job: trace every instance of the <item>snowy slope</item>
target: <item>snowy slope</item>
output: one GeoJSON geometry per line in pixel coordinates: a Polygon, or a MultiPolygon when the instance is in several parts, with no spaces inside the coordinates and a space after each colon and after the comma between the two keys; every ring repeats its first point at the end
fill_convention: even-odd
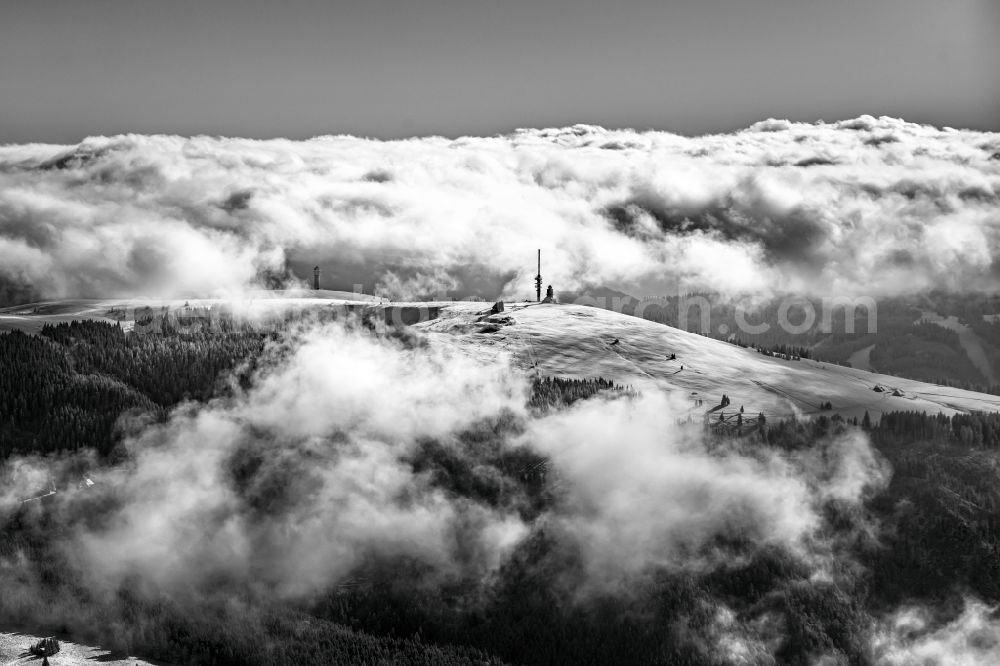
{"type": "MultiPolygon", "coordinates": [[[[57,637],[60,641],[60,652],[49,659],[52,666],[81,666],[95,664],[103,664],[107,666],[152,666],[151,662],[124,655],[118,655],[98,647],[92,647],[76,644],[57,637]]],[[[40,640],[43,636],[10,632],[0,632],[0,666],[10,666],[24,664],[41,664],[41,659],[27,653],[28,647],[40,640]]]]}
{"type": "Polygon", "coordinates": [[[809,360],[787,361],[685,331],[601,309],[574,305],[512,303],[496,320],[508,317],[514,322],[493,333],[481,333],[484,324],[477,315],[486,309],[482,303],[457,303],[446,308],[438,320],[419,325],[423,329],[453,338],[471,353],[484,358],[505,350],[513,354],[524,368],[536,365],[541,374],[580,378],[600,376],[646,389],[653,386],[680,392],[690,399],[694,414],[718,405],[724,392],[731,398],[730,412],[744,406],[747,413],[778,417],[832,413],[819,409],[822,402],[831,401],[834,413],[861,417],[867,409],[875,419],[881,412],[907,410],[949,414],[970,411],[1000,411],[1000,397],[956,389],[809,360]],[[703,405],[695,410],[694,400],[703,399],[703,405]],[[875,393],[876,384],[889,390],[875,393]],[[893,389],[899,389],[904,395],[892,396],[893,389]],[[666,360],[670,354],[676,354],[676,361],[666,360]]]}
{"type": "MultiPolygon", "coordinates": [[[[440,317],[416,326],[448,345],[457,345],[476,358],[491,359],[506,351],[521,366],[548,375],[582,378],[600,376],[647,390],[655,387],[680,392],[689,399],[694,415],[718,405],[723,392],[731,398],[730,413],[742,405],[748,413],[776,417],[830,413],[819,409],[822,402],[831,401],[834,413],[861,417],[867,409],[873,418],[886,411],[913,410],[948,414],[971,411],[1000,411],[1000,397],[899,378],[810,360],[785,361],[702,336],[641,319],[582,305],[508,303],[503,314],[493,317],[495,332],[479,332],[490,322],[483,319],[491,304],[481,302],[397,303],[392,306],[439,306],[440,317]],[[882,392],[872,391],[877,384],[889,390],[882,392]],[[904,395],[891,395],[894,388],[904,395]],[[676,362],[666,359],[676,353],[676,362]]],[[[372,305],[371,296],[362,301],[347,300],[348,294],[304,292],[294,295],[272,292],[235,300],[206,299],[176,300],[65,300],[0,309],[0,331],[14,329],[36,332],[43,324],[84,318],[114,320],[138,307],[203,308],[224,304],[238,314],[257,317],[290,309],[323,308],[351,303],[372,305]]]]}

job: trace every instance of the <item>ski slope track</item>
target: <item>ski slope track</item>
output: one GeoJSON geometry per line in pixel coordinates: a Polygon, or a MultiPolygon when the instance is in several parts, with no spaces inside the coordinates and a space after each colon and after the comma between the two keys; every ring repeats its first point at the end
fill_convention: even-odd
{"type": "Polygon", "coordinates": [[[481,302],[381,303],[344,292],[306,292],[292,296],[278,292],[244,299],[139,300],[135,299],[73,300],[38,303],[0,310],[0,331],[17,329],[36,334],[44,324],[84,319],[117,322],[121,309],[143,307],[177,309],[226,305],[249,316],[271,314],[288,309],[309,309],[349,303],[379,307],[438,307],[439,317],[415,325],[432,339],[485,361],[506,353],[527,372],[570,378],[602,377],[643,390],[673,391],[687,399],[695,416],[717,408],[724,393],[730,397],[730,405],[717,411],[733,413],[743,406],[748,416],[763,413],[767,419],[838,414],[860,418],[867,410],[873,419],[888,411],[912,411],[951,414],[978,411],[1000,411],[1000,397],[809,360],[783,360],[700,335],[610,311],[581,305],[538,303],[507,303],[502,314],[489,315],[490,304],[481,302]],[[833,410],[820,409],[829,400],[833,410]]]}

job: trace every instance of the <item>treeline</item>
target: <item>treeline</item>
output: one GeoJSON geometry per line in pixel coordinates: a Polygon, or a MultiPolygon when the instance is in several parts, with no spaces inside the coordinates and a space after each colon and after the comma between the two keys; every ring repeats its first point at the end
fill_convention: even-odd
{"type": "Polygon", "coordinates": [[[570,405],[578,401],[590,398],[603,392],[620,395],[631,394],[632,388],[616,384],[612,381],[601,377],[586,379],[570,379],[555,377],[537,377],[532,384],[532,391],[529,400],[529,407],[536,409],[558,408],[570,405]]]}
{"type": "MultiPolygon", "coordinates": [[[[211,327],[179,327],[168,317],[151,317],[143,323],[143,333],[126,333],[117,325],[108,322],[80,321],[45,326],[38,337],[15,331],[0,336],[0,458],[10,455],[93,449],[103,456],[110,454],[117,441],[116,423],[121,415],[133,409],[163,419],[168,409],[186,400],[203,402],[229,391],[228,381],[245,384],[269,341],[279,336],[274,326],[266,330],[222,319],[211,327]]],[[[569,379],[545,377],[534,380],[528,406],[536,410],[566,406],[601,393],[626,394],[631,390],[606,379],[569,379]]]]}
{"type": "Polygon", "coordinates": [[[870,502],[870,510],[892,528],[883,532],[884,547],[870,552],[864,562],[872,574],[872,588],[881,602],[894,604],[913,599],[954,599],[958,590],[967,590],[988,603],[1000,603],[1000,477],[1000,414],[931,415],[915,412],[898,412],[883,415],[870,434],[875,445],[894,470],[889,487],[870,502]]]}
{"type": "Polygon", "coordinates": [[[968,381],[959,381],[946,378],[942,378],[936,383],[942,386],[957,388],[970,391],[995,395],[1000,395],[1000,384],[986,384],[968,381]]]}
{"type": "MultiPolygon", "coordinates": [[[[916,412],[884,413],[877,423],[862,419],[877,450],[893,470],[888,486],[870,497],[863,510],[884,528],[879,533],[880,544],[859,545],[854,555],[869,573],[865,596],[860,600],[870,607],[881,608],[922,601],[937,606],[945,602],[960,610],[962,594],[971,593],[989,603],[1000,603],[1000,477],[1000,413],[981,413],[947,415],[916,412]]],[[[772,446],[793,449],[812,447],[819,438],[845,433],[854,424],[837,416],[821,416],[810,421],[779,421],[771,423],[761,437],[772,446]]]]}
{"type": "Polygon", "coordinates": [[[977,412],[966,414],[945,415],[940,413],[935,415],[914,411],[908,412],[893,412],[884,414],[877,425],[871,429],[872,438],[879,445],[895,445],[902,442],[923,441],[933,441],[942,445],[953,445],[971,448],[1000,449],[1000,413],[977,412]]]}
{"type": "MultiPolygon", "coordinates": [[[[764,443],[790,448],[809,445],[818,438],[830,433],[842,433],[849,427],[859,427],[867,432],[877,447],[891,447],[910,442],[931,442],[944,447],[960,447],[966,450],[988,449],[1000,451],[1000,412],[978,412],[951,415],[926,413],[918,411],[885,412],[876,423],[866,411],[862,418],[845,418],[837,413],[831,416],[820,415],[812,419],[802,420],[788,419],[769,421],[768,426],[761,434],[764,443]]],[[[822,409],[831,409],[831,402],[821,404],[822,409]]]]}
{"type": "Polygon", "coordinates": [[[55,451],[91,448],[108,453],[115,423],[121,413],[133,408],[156,411],[154,402],[128,385],[107,376],[76,373],[73,358],[64,347],[45,338],[28,336],[17,331],[0,336],[0,456],[5,457],[13,453],[50,453],[55,451]]]}
{"type": "Polygon", "coordinates": [[[220,380],[240,368],[235,381],[247,378],[269,339],[276,335],[246,326],[229,326],[219,330],[174,330],[164,318],[154,333],[126,334],[119,326],[105,322],[84,321],[45,326],[38,337],[16,332],[0,335],[0,458],[16,453],[43,453],[89,448],[107,456],[116,444],[116,424],[121,414],[134,409],[163,419],[167,409],[185,400],[205,401],[228,389],[220,380]]]}
{"type": "Polygon", "coordinates": [[[750,342],[745,342],[737,337],[731,337],[726,340],[739,347],[752,349],[764,355],[783,358],[787,360],[799,360],[803,358],[807,359],[811,358],[811,351],[808,347],[785,344],[780,344],[769,347],[750,342]]]}
{"type": "Polygon", "coordinates": [[[176,328],[166,318],[155,322],[156,329],[140,334],[126,334],[120,327],[103,322],[85,321],[45,326],[40,334],[67,349],[71,357],[76,371],[81,374],[98,374],[114,378],[136,389],[158,405],[168,408],[184,400],[204,401],[216,394],[218,378],[243,362],[251,361],[260,356],[267,341],[277,337],[277,333],[264,331],[249,325],[224,325],[214,330],[195,328],[176,328]]]}

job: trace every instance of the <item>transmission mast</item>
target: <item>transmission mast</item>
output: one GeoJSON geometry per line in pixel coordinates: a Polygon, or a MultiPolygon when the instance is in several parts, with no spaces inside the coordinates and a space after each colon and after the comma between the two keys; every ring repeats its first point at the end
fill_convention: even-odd
{"type": "Polygon", "coordinates": [[[540,248],[538,251],[538,272],[535,278],[536,292],[536,301],[539,302],[541,301],[542,282],[542,277],[540,271],[540,248]]]}

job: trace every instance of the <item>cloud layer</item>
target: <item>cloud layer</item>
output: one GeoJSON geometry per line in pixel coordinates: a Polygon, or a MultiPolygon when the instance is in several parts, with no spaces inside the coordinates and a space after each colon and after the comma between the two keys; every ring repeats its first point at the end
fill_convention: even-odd
{"type": "MultiPolygon", "coordinates": [[[[98,463],[89,452],[58,458],[10,459],[0,466],[0,524],[15,515],[21,528],[45,533],[90,599],[114,598],[117,591],[184,604],[207,598],[308,602],[387,570],[430,598],[461,583],[464,604],[488,604],[514,563],[531,555],[540,539],[554,544],[538,565],[560,603],[580,607],[611,597],[633,599],[660,573],[696,576],[737,569],[759,556],[777,553],[812,583],[851,583],[853,530],[869,529],[862,500],[889,480],[889,469],[862,432],[849,429],[795,451],[706,437],[700,424],[684,422],[690,406],[682,396],[650,388],[639,394],[596,396],[565,409],[535,414],[526,408],[530,379],[502,355],[483,362],[433,337],[386,338],[343,322],[303,326],[268,348],[248,387],[208,403],[180,405],[163,422],[131,413],[120,420],[124,439],[115,464],[98,463]],[[57,494],[24,507],[19,500],[55,486],[57,494]],[[831,527],[832,508],[852,526],[831,527]]],[[[703,650],[721,663],[766,663],[785,635],[768,607],[737,610],[705,596],[709,622],[703,650]]],[[[0,556],[0,581],[13,600],[46,599],[34,568],[16,545],[0,556]]],[[[908,649],[907,639],[884,627],[887,655],[908,649]]],[[[33,611],[1,605],[24,616],[33,611]]]]}
{"type": "Polygon", "coordinates": [[[516,517],[472,501],[451,496],[407,464],[424,439],[448,441],[457,433],[505,408],[523,411],[525,383],[502,363],[482,367],[463,357],[421,347],[409,348],[331,325],[302,332],[286,347],[274,349],[272,360],[248,393],[204,407],[188,406],[177,411],[165,425],[145,428],[128,441],[129,464],[93,475],[98,484],[87,496],[109,495],[121,507],[99,529],[83,528],[69,546],[93,583],[113,587],[131,575],[162,590],[198,589],[213,581],[240,586],[260,584],[282,596],[305,596],[339,582],[373,557],[410,556],[445,574],[455,573],[463,562],[456,549],[482,554],[471,566],[492,569],[528,529],[516,517]]]}
{"type": "Polygon", "coordinates": [[[528,433],[531,443],[549,457],[563,490],[562,502],[552,519],[560,531],[582,547],[589,584],[613,586],[653,568],[701,570],[732,563],[738,551],[715,547],[719,543],[752,543],[750,551],[767,546],[778,547],[809,562],[818,575],[825,570],[824,556],[831,545],[819,537],[824,525],[821,508],[828,499],[855,504],[888,480],[888,470],[862,433],[852,432],[817,443],[807,451],[792,455],[757,446],[752,450],[707,444],[699,424],[678,423],[684,407],[662,393],[652,393],[633,400],[585,404],[535,423],[528,433]]]}
{"type": "Polygon", "coordinates": [[[543,248],[545,279],[564,291],[595,283],[650,294],[682,288],[885,295],[935,288],[988,289],[1000,287],[1000,135],[920,126],[888,118],[863,117],[840,123],[797,124],[772,119],[733,134],[689,138],[661,132],[611,131],[589,126],[519,132],[491,138],[428,138],[386,142],[342,136],[300,142],[138,135],[88,139],[76,146],[19,145],[0,147],[0,279],[6,300],[40,297],[135,295],[213,295],[307,275],[313,263],[323,264],[325,286],[344,289],[361,282],[409,298],[438,294],[525,297],[531,288],[535,248],[543,248]]]}
{"type": "Polygon", "coordinates": [[[110,591],[129,580],[167,591],[260,588],[265,594],[299,598],[330,588],[379,559],[402,557],[419,562],[437,577],[483,580],[534,530],[548,530],[580,556],[582,578],[566,582],[583,591],[626,583],[653,570],[704,570],[727,562],[734,554],[718,543],[740,543],[740,552],[777,547],[821,573],[831,544],[824,537],[823,505],[830,499],[857,504],[869,489],[886,481],[886,472],[862,435],[849,433],[794,455],[760,447],[748,450],[707,442],[700,427],[677,422],[686,410],[679,397],[655,392],[629,398],[588,400],[567,411],[540,416],[526,412],[528,378],[501,357],[485,364],[433,343],[390,341],[334,323],[304,329],[271,350],[249,389],[205,405],[188,404],[177,409],[165,423],[125,422],[124,464],[97,468],[87,456],[55,460],[12,460],[0,468],[0,515],[17,509],[19,502],[58,480],[60,491],[51,504],[74,535],[64,544],[88,585],[110,591]],[[532,503],[515,477],[501,480],[502,469],[487,457],[492,446],[544,456],[555,499],[539,516],[521,510],[532,503]],[[435,480],[432,467],[415,464],[430,441],[480,484],[501,489],[496,502],[457,492],[435,480]],[[502,439],[492,444],[462,435],[499,419],[518,424],[507,431],[487,428],[502,439]],[[97,485],[72,492],[82,469],[97,485]]]}

